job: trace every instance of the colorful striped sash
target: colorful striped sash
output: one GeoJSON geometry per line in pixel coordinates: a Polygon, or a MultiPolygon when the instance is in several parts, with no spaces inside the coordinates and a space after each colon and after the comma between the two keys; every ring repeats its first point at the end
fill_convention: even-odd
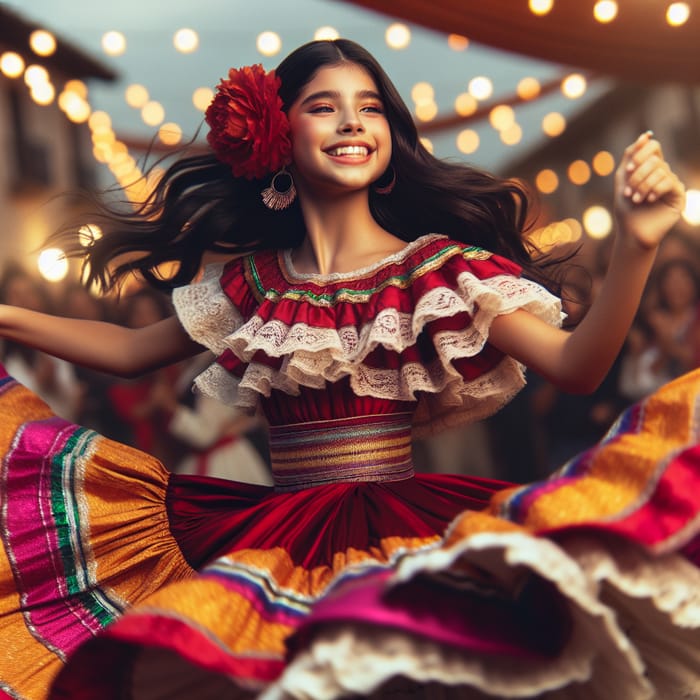
{"type": "Polygon", "coordinates": [[[411,456],[411,413],[365,416],[341,419],[272,426],[270,430],[270,449],[275,489],[279,491],[292,491],[330,483],[372,481],[396,481],[411,478],[414,474],[411,456]]]}

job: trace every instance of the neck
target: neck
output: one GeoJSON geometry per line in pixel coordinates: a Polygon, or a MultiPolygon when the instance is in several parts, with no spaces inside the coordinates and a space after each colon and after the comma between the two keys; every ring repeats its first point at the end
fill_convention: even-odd
{"type": "Polygon", "coordinates": [[[300,271],[323,274],[351,271],[372,263],[404,247],[405,243],[382,228],[373,217],[369,208],[367,190],[342,194],[334,198],[312,199],[301,194],[300,198],[307,234],[294,256],[296,268],[300,271]]]}

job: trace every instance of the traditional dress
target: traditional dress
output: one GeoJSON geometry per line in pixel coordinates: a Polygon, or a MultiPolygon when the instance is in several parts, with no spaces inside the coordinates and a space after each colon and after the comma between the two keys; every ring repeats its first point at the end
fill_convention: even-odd
{"type": "Polygon", "coordinates": [[[439,235],[428,235],[375,265],[348,274],[312,275],[295,272],[289,252],[262,252],[207,269],[202,279],[173,293],[176,311],[189,334],[219,358],[195,380],[199,390],[246,408],[263,410],[270,424],[274,487],[170,474],[153,458],[54,416],[45,404],[8,376],[1,381],[2,555],[0,562],[0,687],[12,698],[178,699],[191,698],[329,699],[350,697],[513,698],[628,700],[700,697],[700,544],[700,449],[697,444],[699,374],[684,376],[623,415],[603,441],[567,464],[547,481],[519,487],[482,479],[412,471],[411,437],[488,416],[524,385],[523,367],[487,343],[493,317],[523,308],[553,324],[560,323],[560,303],[507,260],[439,235]]]}

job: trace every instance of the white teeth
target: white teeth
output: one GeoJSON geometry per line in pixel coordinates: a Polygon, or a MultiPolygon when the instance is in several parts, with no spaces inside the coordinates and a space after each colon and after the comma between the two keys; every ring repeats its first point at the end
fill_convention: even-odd
{"type": "Polygon", "coordinates": [[[354,155],[361,156],[365,156],[369,153],[367,147],[363,146],[343,146],[329,151],[329,154],[333,156],[354,155]]]}

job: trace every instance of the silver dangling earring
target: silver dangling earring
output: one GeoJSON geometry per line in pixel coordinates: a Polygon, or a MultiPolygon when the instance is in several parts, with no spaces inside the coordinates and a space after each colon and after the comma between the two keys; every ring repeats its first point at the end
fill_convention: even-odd
{"type": "Polygon", "coordinates": [[[291,174],[284,167],[273,176],[270,186],[262,190],[261,195],[264,204],[267,208],[277,211],[285,209],[289,207],[295,199],[297,194],[291,174]],[[281,190],[277,187],[281,184],[280,180],[286,178],[288,182],[286,188],[281,190]]]}
{"type": "Polygon", "coordinates": [[[396,184],[396,172],[393,166],[389,164],[389,167],[379,180],[386,180],[387,176],[387,173],[391,173],[389,178],[387,184],[383,185],[375,184],[373,188],[376,193],[380,195],[387,195],[392,192],[396,184]]]}

